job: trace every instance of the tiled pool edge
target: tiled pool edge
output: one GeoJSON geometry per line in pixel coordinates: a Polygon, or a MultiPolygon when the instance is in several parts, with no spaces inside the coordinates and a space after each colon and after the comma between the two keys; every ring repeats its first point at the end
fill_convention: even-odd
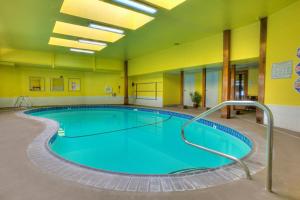
{"type": "MultiPolygon", "coordinates": [[[[172,175],[168,176],[147,176],[125,175],[113,174],[105,172],[97,171],[75,165],[64,161],[56,157],[50,153],[45,146],[45,142],[54,134],[56,133],[59,127],[57,123],[51,120],[27,115],[22,112],[18,112],[17,115],[22,117],[39,121],[45,124],[46,127],[41,134],[36,137],[32,143],[28,146],[27,153],[30,160],[37,166],[45,172],[59,176],[67,180],[94,187],[101,189],[120,191],[137,192],[169,192],[202,189],[227,183],[243,178],[245,178],[243,171],[238,164],[234,164],[208,172],[176,176],[172,175]]],[[[256,136],[245,133],[245,135],[251,139],[255,143],[253,153],[243,160],[249,167],[252,175],[256,173],[264,168],[265,158],[265,143],[263,139],[256,136]]]]}

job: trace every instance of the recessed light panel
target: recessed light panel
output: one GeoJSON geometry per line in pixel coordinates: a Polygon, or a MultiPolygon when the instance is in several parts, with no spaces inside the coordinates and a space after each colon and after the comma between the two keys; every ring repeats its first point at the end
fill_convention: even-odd
{"type": "Polygon", "coordinates": [[[126,6],[131,7],[137,10],[138,10],[151,14],[155,14],[157,11],[158,10],[154,8],[144,4],[142,4],[138,2],[131,0],[113,0],[113,1],[126,6]]]}
{"type": "Polygon", "coordinates": [[[83,38],[95,40],[110,42],[114,42],[118,40],[124,36],[123,34],[120,34],[102,30],[99,30],[83,26],[57,21],[56,21],[53,33],[55,33],[73,36],[83,38]]]}
{"type": "Polygon", "coordinates": [[[102,46],[107,46],[107,44],[102,42],[87,40],[83,39],[79,39],[78,42],[82,43],[95,45],[102,46]]]}
{"type": "Polygon", "coordinates": [[[114,28],[106,26],[96,24],[92,23],[90,23],[89,26],[91,28],[97,29],[105,31],[113,32],[114,33],[123,34],[124,32],[124,30],[114,28]]]}
{"type": "Polygon", "coordinates": [[[116,26],[130,29],[135,30],[154,19],[153,17],[143,14],[121,7],[99,0],[64,0],[62,7],[60,12],[62,13],[71,15],[99,22],[116,26]]]}
{"type": "Polygon", "coordinates": [[[94,51],[79,49],[71,48],[70,51],[75,52],[89,54],[94,54],[95,52],[94,51]]]}
{"type": "Polygon", "coordinates": [[[182,3],[186,1],[187,0],[142,0],[144,1],[157,6],[170,10],[182,3]]]}
{"type": "Polygon", "coordinates": [[[67,47],[71,48],[82,49],[86,50],[99,51],[106,47],[105,46],[93,45],[91,44],[81,43],[77,41],[73,40],[63,39],[54,37],[50,37],[49,43],[47,44],[51,45],[67,47]]]}

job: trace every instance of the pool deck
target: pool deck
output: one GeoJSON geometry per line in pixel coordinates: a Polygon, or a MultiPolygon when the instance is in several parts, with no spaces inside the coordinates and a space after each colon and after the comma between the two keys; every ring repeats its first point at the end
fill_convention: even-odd
{"type": "MultiPolygon", "coordinates": [[[[83,199],[87,200],[92,199],[103,199],[107,200],[114,199],[193,199],[231,200],[240,199],[246,200],[265,199],[300,199],[300,137],[300,133],[279,129],[275,129],[274,140],[274,148],[275,152],[274,157],[274,193],[271,194],[264,191],[265,177],[265,170],[256,174],[251,181],[245,179],[210,188],[191,191],[163,193],[148,193],[122,192],[102,190],[86,186],[76,183],[64,180],[59,177],[45,173],[37,167],[28,159],[26,151],[32,140],[45,129],[45,125],[40,122],[22,118],[17,116],[15,111],[0,111],[0,155],[1,159],[0,170],[0,200],[20,199],[25,200],[46,199],[83,199]]],[[[216,115],[211,117],[216,121],[232,127],[242,132],[252,132],[261,135],[265,134],[265,128],[254,123],[254,117],[251,113],[229,120],[221,119],[216,115]]],[[[183,110],[179,108],[167,108],[173,110],[192,114],[196,114],[200,112],[199,110],[183,110]]]]}

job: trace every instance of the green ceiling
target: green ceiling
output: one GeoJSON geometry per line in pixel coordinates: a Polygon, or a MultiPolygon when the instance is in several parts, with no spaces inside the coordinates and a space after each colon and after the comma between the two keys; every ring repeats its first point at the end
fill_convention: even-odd
{"type": "MultiPolygon", "coordinates": [[[[135,31],[126,30],[126,37],[109,46],[97,54],[102,57],[112,58],[127,59],[133,58],[162,49],[168,48],[176,43],[181,43],[196,40],[214,34],[218,33],[225,29],[234,28],[249,24],[255,22],[259,17],[266,16],[296,1],[297,0],[189,0],[174,9],[170,11],[164,10],[160,10],[155,19],[141,28],[135,31]]],[[[85,25],[90,21],[62,14],[59,11],[63,1],[64,0],[1,0],[0,15],[0,46],[3,47],[23,49],[59,52],[68,52],[68,48],[48,46],[48,41],[51,34],[56,20],[85,25]]]]}

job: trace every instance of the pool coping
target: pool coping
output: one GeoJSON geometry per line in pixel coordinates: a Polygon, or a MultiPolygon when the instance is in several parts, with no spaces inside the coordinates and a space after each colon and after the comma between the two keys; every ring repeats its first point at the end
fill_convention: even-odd
{"type": "MultiPolygon", "coordinates": [[[[193,172],[181,174],[159,175],[133,175],[117,173],[113,173],[101,170],[97,170],[79,165],[62,159],[49,150],[46,145],[49,140],[59,129],[59,124],[55,121],[49,119],[32,116],[25,114],[26,111],[21,111],[16,114],[21,117],[42,122],[46,126],[40,135],[38,135],[28,147],[27,154],[31,161],[44,172],[61,177],[66,180],[77,182],[84,185],[107,190],[134,192],[171,192],[191,190],[202,189],[232,182],[246,177],[245,176],[244,172],[237,163],[235,163],[217,168],[201,171],[201,173],[193,172]]],[[[242,133],[253,142],[252,153],[248,154],[243,160],[249,168],[252,175],[265,168],[265,142],[263,138],[255,134],[246,133],[242,133]]],[[[108,105],[112,107],[126,107],[142,109],[143,108],[158,111],[164,111],[191,116],[194,115],[163,109],[149,108],[133,106],[108,105]]]]}

